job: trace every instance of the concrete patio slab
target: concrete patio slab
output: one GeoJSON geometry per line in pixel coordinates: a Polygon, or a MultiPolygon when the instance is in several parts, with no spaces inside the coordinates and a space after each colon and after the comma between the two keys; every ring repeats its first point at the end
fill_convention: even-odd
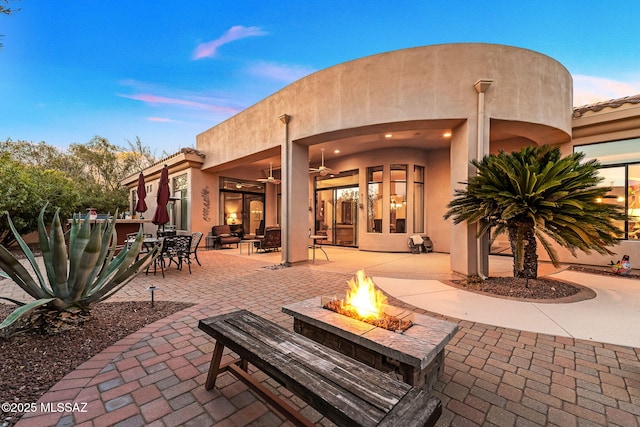
{"type": "Polygon", "coordinates": [[[570,282],[584,285],[596,292],[596,298],[570,303],[548,303],[522,302],[492,297],[455,288],[436,280],[403,279],[382,277],[374,277],[374,282],[387,293],[405,302],[432,312],[471,321],[534,332],[635,347],[640,347],[640,334],[628,326],[632,324],[640,324],[640,281],[623,278],[609,277],[571,271],[561,271],[550,276],[570,282]]]}

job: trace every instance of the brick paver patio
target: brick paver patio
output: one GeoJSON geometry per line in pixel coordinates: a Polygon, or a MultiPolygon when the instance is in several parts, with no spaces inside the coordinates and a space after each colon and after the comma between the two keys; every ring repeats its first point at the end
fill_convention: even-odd
{"type": "MultiPolygon", "coordinates": [[[[197,320],[237,308],[245,308],[292,329],[292,319],[281,312],[281,306],[317,295],[343,294],[350,274],[328,271],[305,265],[282,269],[264,268],[272,265],[259,256],[239,257],[224,251],[201,252],[202,267],[192,265],[193,274],[169,269],[164,280],[160,275],[140,276],[112,300],[150,301],[146,288],[152,283],[158,285],[157,299],[195,302],[194,306],[150,325],[122,340],[85,363],[58,383],[42,398],[41,402],[87,402],[86,412],[26,414],[18,426],[229,426],[268,426],[291,425],[232,376],[226,373],[218,381],[219,389],[205,391],[204,384],[214,342],[197,328],[197,320]]],[[[444,411],[437,425],[469,426],[474,425],[519,426],[549,425],[566,426],[608,425],[635,426],[640,425],[640,349],[518,331],[438,316],[460,324],[460,331],[446,348],[446,373],[435,387],[435,394],[442,400],[444,411]]],[[[320,425],[332,425],[315,411],[265,375],[257,373],[266,385],[286,398],[307,417],[320,425]]],[[[4,282],[0,286],[1,295],[19,295],[4,282]]],[[[632,334],[638,325],[630,325],[632,334]]]]}

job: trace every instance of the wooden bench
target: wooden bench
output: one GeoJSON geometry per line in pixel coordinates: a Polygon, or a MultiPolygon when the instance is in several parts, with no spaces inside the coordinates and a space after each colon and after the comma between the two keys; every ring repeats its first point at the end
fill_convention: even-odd
{"type": "Polygon", "coordinates": [[[216,343],[205,387],[208,391],[215,386],[217,375],[228,370],[253,389],[275,408],[297,425],[313,426],[308,420],[247,373],[247,363],[252,364],[308,403],[319,412],[339,426],[433,426],[442,413],[441,402],[436,398],[430,398],[424,390],[409,385],[294,332],[285,329],[246,310],[242,310],[213,317],[199,321],[199,328],[215,339],[216,343]],[[237,354],[241,358],[221,365],[224,346],[237,354]]]}

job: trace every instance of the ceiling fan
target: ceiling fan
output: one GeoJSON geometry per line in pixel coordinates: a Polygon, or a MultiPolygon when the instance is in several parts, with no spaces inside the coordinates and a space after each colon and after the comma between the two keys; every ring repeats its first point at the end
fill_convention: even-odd
{"type": "Polygon", "coordinates": [[[317,168],[310,168],[310,173],[318,172],[322,177],[335,172],[332,169],[324,165],[324,153],[325,149],[321,148],[322,161],[320,166],[317,168]]]}
{"type": "Polygon", "coordinates": [[[261,178],[256,181],[273,184],[275,185],[280,183],[281,181],[280,179],[276,179],[273,175],[272,166],[272,162],[270,162],[270,172],[268,177],[266,178],[261,178]]]}
{"type": "Polygon", "coordinates": [[[235,189],[242,190],[240,189],[254,188],[259,187],[259,184],[252,183],[243,181],[234,181],[228,180],[227,183],[231,186],[235,187],[235,189]]]}

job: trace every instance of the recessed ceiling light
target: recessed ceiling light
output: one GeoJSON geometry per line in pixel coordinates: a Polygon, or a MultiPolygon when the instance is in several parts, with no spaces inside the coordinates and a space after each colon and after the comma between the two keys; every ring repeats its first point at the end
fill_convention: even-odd
{"type": "Polygon", "coordinates": [[[392,138],[393,135],[391,133],[387,133],[386,135],[385,133],[385,138],[392,138]]]}
{"type": "Polygon", "coordinates": [[[445,137],[451,137],[452,135],[452,133],[450,132],[446,132],[442,135],[445,137]]]}
{"type": "Polygon", "coordinates": [[[334,152],[335,154],[339,154],[340,152],[340,150],[339,149],[335,149],[334,152]]]}

